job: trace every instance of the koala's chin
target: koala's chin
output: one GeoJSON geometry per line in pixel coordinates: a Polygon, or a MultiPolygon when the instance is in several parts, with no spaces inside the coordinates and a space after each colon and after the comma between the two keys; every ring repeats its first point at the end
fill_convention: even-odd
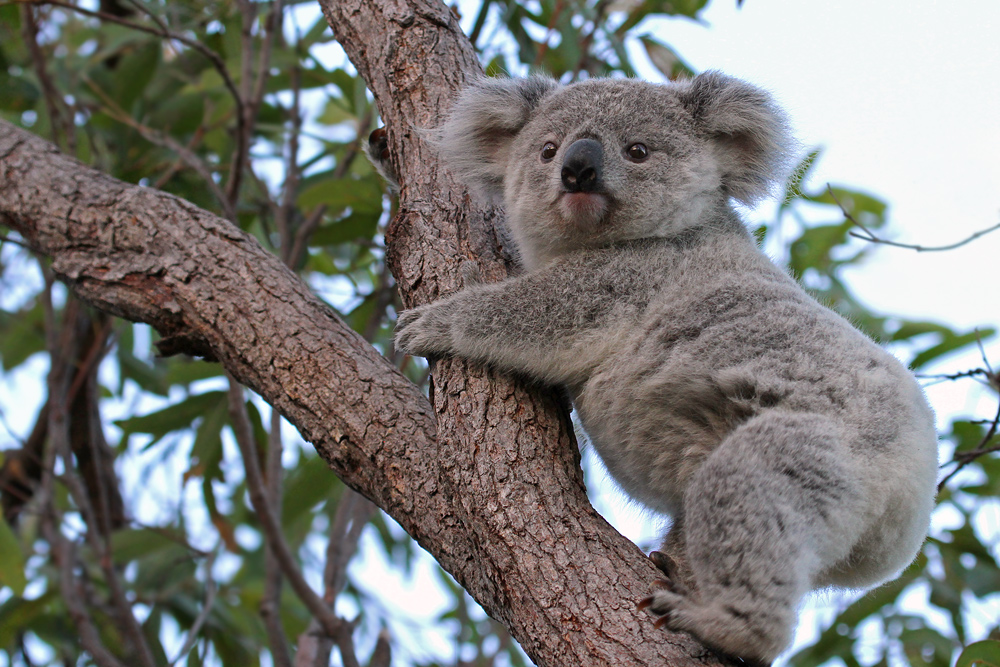
{"type": "MultiPolygon", "coordinates": [[[[464,92],[439,132],[438,145],[448,167],[477,191],[506,204],[509,228],[528,271],[498,284],[473,284],[441,300],[403,313],[397,322],[396,347],[410,354],[461,356],[567,388],[589,438],[612,476],[636,500],[673,517],[672,527],[652,559],[666,577],[639,606],[658,615],[657,624],[693,634],[707,646],[756,664],[767,664],[790,644],[802,596],[819,587],[870,587],[894,576],[914,558],[925,536],[934,502],[938,451],[933,414],[913,377],[896,359],[810,296],[760,251],[731,202],[755,203],[783,178],[792,146],[784,115],[763,90],[711,71],[690,81],[659,85],[630,80],[590,80],[565,86],[544,77],[481,80],[464,92]]],[[[382,135],[373,137],[370,153],[385,156],[382,135]]]]}
{"type": "Polygon", "coordinates": [[[558,206],[564,220],[572,224],[582,227],[593,227],[599,224],[604,217],[608,207],[608,200],[606,196],[598,193],[564,192],[560,198],[558,206]]]}

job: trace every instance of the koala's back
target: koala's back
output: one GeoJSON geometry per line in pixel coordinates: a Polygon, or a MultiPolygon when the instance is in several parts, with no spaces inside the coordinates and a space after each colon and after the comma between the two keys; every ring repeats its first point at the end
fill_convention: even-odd
{"type": "Polygon", "coordinates": [[[656,264],[663,263],[662,279],[650,285],[651,298],[636,318],[629,344],[598,362],[586,382],[571,389],[584,426],[613,477],[634,497],[655,510],[677,515],[688,483],[707,457],[737,427],[772,412],[824,415],[837,425],[844,446],[843,463],[862,489],[852,541],[857,545],[843,561],[818,577],[817,585],[860,586],[880,581],[905,565],[925,535],[937,469],[937,449],[933,418],[914,379],[896,359],[805,293],[799,285],[760,253],[749,239],[723,234],[706,236],[681,253],[651,246],[646,257],[648,275],[657,275],[656,264]]]}

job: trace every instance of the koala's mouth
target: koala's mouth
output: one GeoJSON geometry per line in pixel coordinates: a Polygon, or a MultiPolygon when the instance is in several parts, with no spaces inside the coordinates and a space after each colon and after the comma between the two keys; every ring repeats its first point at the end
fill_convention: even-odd
{"type": "Polygon", "coordinates": [[[566,221],[587,226],[595,225],[601,221],[608,209],[609,201],[607,195],[591,192],[563,192],[559,199],[558,205],[561,215],[566,221]]]}

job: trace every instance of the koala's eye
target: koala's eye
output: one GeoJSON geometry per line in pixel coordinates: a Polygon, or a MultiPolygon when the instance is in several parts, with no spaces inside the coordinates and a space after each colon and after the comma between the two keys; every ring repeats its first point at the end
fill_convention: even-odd
{"type": "Polygon", "coordinates": [[[649,156],[649,152],[646,146],[641,143],[636,143],[629,146],[626,150],[626,154],[631,160],[639,162],[644,160],[649,156]]]}
{"type": "Polygon", "coordinates": [[[553,142],[546,142],[543,147],[541,153],[541,157],[544,161],[548,161],[552,160],[555,156],[557,152],[558,148],[553,142]]]}

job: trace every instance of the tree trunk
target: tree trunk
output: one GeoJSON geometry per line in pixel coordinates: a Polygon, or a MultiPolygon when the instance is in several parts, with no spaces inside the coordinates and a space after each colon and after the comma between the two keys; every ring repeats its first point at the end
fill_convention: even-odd
{"type": "MultiPolygon", "coordinates": [[[[434,366],[431,402],[325,305],[273,255],[228,222],[168,194],[122,183],[60,154],[52,145],[0,120],[0,223],[18,232],[30,246],[52,258],[54,272],[84,300],[114,315],[151,324],[165,336],[164,347],[218,358],[227,370],[281,411],[315,447],[342,480],[383,508],[447,569],[493,617],[502,622],[541,667],[718,664],[693,638],[655,629],[651,618],[635,608],[658,573],[645,556],[597,515],[587,500],[572,432],[559,392],[528,386],[457,360],[441,360],[434,366]]],[[[449,9],[437,2],[390,0],[323,0],[323,8],[336,36],[373,91],[389,130],[390,147],[402,185],[400,211],[387,233],[388,258],[405,302],[412,307],[458,288],[458,265],[465,260],[479,261],[485,279],[499,279],[506,273],[493,229],[497,212],[477,207],[443,170],[416,128],[434,126],[463,82],[479,71],[478,61],[449,9]]]]}

